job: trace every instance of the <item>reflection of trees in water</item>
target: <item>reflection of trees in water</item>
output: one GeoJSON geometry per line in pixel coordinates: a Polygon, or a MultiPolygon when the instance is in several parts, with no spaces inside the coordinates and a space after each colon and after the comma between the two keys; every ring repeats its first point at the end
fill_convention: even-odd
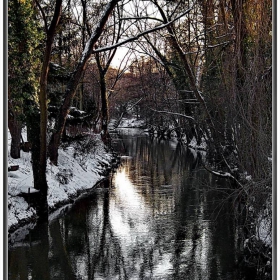
{"type": "MultiPolygon", "coordinates": [[[[136,187],[141,188],[142,196],[153,205],[157,205],[158,210],[161,209],[164,211],[166,205],[170,205],[169,199],[172,199],[175,191],[179,197],[181,188],[177,188],[182,184],[182,178],[187,178],[196,174],[192,172],[194,165],[198,162],[192,160],[192,153],[188,154],[186,147],[180,144],[177,145],[175,150],[170,149],[168,142],[164,141],[152,140],[149,138],[142,137],[140,138],[133,139],[132,144],[128,148],[129,155],[135,154],[136,156],[135,160],[131,163],[129,177],[136,187]],[[171,187],[167,188],[169,184],[171,187]]],[[[188,185],[191,182],[187,182],[188,185]]]]}
{"type": "Polygon", "coordinates": [[[48,223],[44,223],[36,226],[26,239],[21,244],[21,246],[15,247],[9,250],[8,259],[9,280],[18,279],[35,279],[50,280],[49,251],[48,223]]]}
{"type": "MultiPolygon", "coordinates": [[[[62,224],[57,220],[51,224],[50,229],[52,237],[53,246],[57,247],[53,251],[56,255],[52,256],[53,262],[53,266],[61,266],[63,269],[62,277],[56,279],[79,279],[83,277],[94,280],[97,275],[105,277],[113,276],[118,276],[122,279],[128,279],[126,276],[126,268],[122,254],[122,250],[119,242],[112,231],[109,212],[109,181],[104,181],[104,191],[100,194],[98,200],[94,200],[86,199],[77,204],[75,208],[66,218],[61,220],[62,224]],[[101,200],[101,194],[103,197],[101,200]]],[[[53,267],[56,272],[59,271],[59,268],[53,267]]]]}
{"type": "MultiPolygon", "coordinates": [[[[174,220],[173,231],[174,229],[174,248],[172,260],[173,266],[173,279],[180,279],[183,275],[195,277],[192,279],[201,279],[205,277],[209,279],[215,279],[218,274],[225,275],[224,267],[228,268],[235,253],[230,254],[222,250],[228,250],[228,244],[223,244],[223,242],[229,242],[233,231],[233,223],[228,223],[228,228],[224,228],[223,219],[226,217],[221,217],[216,221],[222,225],[220,230],[212,221],[207,227],[207,232],[203,234],[204,220],[210,218],[208,211],[212,211],[216,206],[216,194],[208,192],[210,181],[210,174],[199,168],[199,153],[196,158],[192,153],[183,146],[178,144],[174,151],[167,147],[166,142],[152,141],[146,146],[146,138],[138,138],[134,143],[129,150],[131,154],[136,154],[135,167],[140,177],[146,179],[146,175],[150,178],[150,182],[152,186],[150,190],[142,193],[145,198],[154,208],[158,209],[157,214],[166,214],[166,205],[172,205],[170,212],[174,211],[177,216],[174,220]],[[161,185],[170,185],[177,187],[171,192],[161,192],[161,185]],[[168,197],[175,201],[168,204],[168,197]],[[202,260],[201,256],[202,252],[207,255],[202,260]],[[207,264],[202,263],[207,259],[207,264]],[[216,247],[215,252],[213,247],[216,247]]],[[[168,233],[163,232],[162,223],[158,228],[157,236],[168,236],[168,233]]],[[[155,244],[154,253],[158,250],[155,244]]],[[[173,241],[170,238],[166,242],[173,241]]],[[[225,209],[227,214],[229,209],[225,209]]]]}
{"type": "Polygon", "coordinates": [[[19,248],[14,248],[9,252],[8,257],[9,278],[10,279],[28,279],[28,256],[26,253],[26,248],[24,247],[17,247],[19,248]]]}
{"type": "MultiPolygon", "coordinates": [[[[164,224],[159,223],[156,229],[156,241],[154,245],[153,254],[161,253],[164,246],[163,241],[167,243],[174,242],[174,250],[172,259],[173,265],[173,273],[174,279],[179,279],[185,271],[182,271],[181,266],[187,268],[184,270],[189,270],[193,267],[197,267],[195,256],[196,240],[191,238],[199,234],[196,223],[189,219],[189,215],[196,217],[198,213],[191,213],[192,210],[196,211],[198,210],[190,207],[191,203],[198,200],[197,193],[189,191],[196,182],[195,178],[197,174],[192,172],[194,168],[194,164],[197,165],[197,161],[192,161],[191,154],[187,154],[186,148],[178,143],[175,150],[171,150],[166,142],[154,141],[147,145],[145,138],[139,138],[134,141],[139,145],[130,146],[131,149],[137,149],[129,152],[136,155],[135,168],[138,172],[137,177],[146,178],[147,175],[150,179],[149,183],[151,190],[142,194],[145,198],[153,207],[158,209],[157,215],[162,215],[174,212],[179,214],[178,219],[174,219],[175,223],[172,227],[174,232],[170,236],[170,229],[164,233],[164,224]],[[181,255],[187,251],[185,240],[193,240],[193,244],[192,248],[193,254],[187,256],[187,259],[181,255]],[[170,204],[169,199],[173,200],[175,195],[176,202],[171,203],[172,207],[166,212],[166,206],[170,204]],[[191,232],[191,225],[185,226],[187,220],[193,224],[194,233],[191,232]],[[171,187],[165,189],[161,188],[165,185],[171,185],[171,187]]],[[[135,185],[139,185],[138,181],[135,185]]]]}
{"type": "Polygon", "coordinates": [[[122,279],[127,279],[126,267],[124,262],[124,258],[122,254],[122,249],[117,238],[114,235],[111,224],[110,219],[110,210],[109,206],[110,200],[109,191],[110,185],[110,181],[106,180],[104,183],[104,188],[106,188],[106,191],[104,191],[103,202],[103,223],[101,233],[99,239],[100,240],[99,245],[94,251],[92,258],[91,257],[92,269],[90,279],[94,279],[95,274],[106,276],[110,275],[113,276],[118,276],[122,279]]]}
{"type": "MultiPolygon", "coordinates": [[[[56,273],[60,272],[61,279],[67,279],[72,280],[76,279],[69,256],[67,249],[67,248],[64,243],[63,237],[61,231],[59,220],[55,220],[55,221],[51,223],[49,228],[50,230],[50,234],[52,242],[53,250],[52,249],[53,255],[51,259],[52,263],[52,267],[56,272],[56,273]]],[[[67,232],[67,228],[66,231],[64,232],[67,232]]]]}
{"type": "Polygon", "coordinates": [[[130,210],[121,205],[118,209],[121,213],[123,224],[128,227],[135,236],[124,237],[116,231],[112,219],[115,209],[116,194],[110,180],[105,181],[102,188],[97,190],[95,194],[89,197],[78,200],[68,214],[64,217],[53,221],[44,227],[42,233],[34,232],[30,238],[41,242],[30,242],[30,248],[26,249],[20,247],[15,249],[18,253],[13,255],[13,250],[9,255],[9,269],[13,274],[10,279],[16,279],[19,274],[26,280],[30,269],[34,279],[95,279],[99,277],[105,279],[152,279],[157,276],[161,262],[168,261],[171,270],[166,272],[160,279],[220,279],[227,273],[226,269],[233,263],[234,252],[228,252],[229,242],[233,242],[232,233],[235,228],[233,223],[224,223],[224,217],[217,217],[216,223],[211,221],[209,212],[216,207],[216,196],[207,190],[206,182],[210,183],[210,175],[199,167],[199,160],[183,146],[179,144],[171,150],[167,142],[153,141],[147,138],[142,137],[128,140],[127,155],[135,155],[135,160],[127,159],[122,165],[133,185],[133,191],[142,198],[141,202],[143,206],[152,210],[142,215],[147,221],[147,232],[142,234],[135,231],[135,224],[139,221],[131,214],[124,213],[130,210]],[[37,260],[45,266],[34,264],[37,260]]]}

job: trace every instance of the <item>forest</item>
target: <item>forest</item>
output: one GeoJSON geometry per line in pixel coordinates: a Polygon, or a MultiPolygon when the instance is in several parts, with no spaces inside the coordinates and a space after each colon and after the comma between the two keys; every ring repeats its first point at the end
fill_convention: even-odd
{"type": "MultiPolygon", "coordinates": [[[[240,0],[144,0],[8,0],[8,125],[11,141],[9,156],[13,159],[20,159],[22,150],[30,152],[33,175],[33,188],[39,191],[38,216],[43,220],[48,217],[48,206],[47,195],[50,187],[47,178],[47,165],[58,166],[61,145],[65,146],[89,132],[99,134],[105,146],[111,150],[111,128],[117,128],[124,117],[143,121],[141,126],[158,139],[175,137],[184,146],[204,146],[206,151],[205,169],[219,178],[226,178],[230,183],[231,195],[236,203],[241,201],[244,208],[238,214],[246,212],[248,216],[244,226],[248,236],[254,236],[256,228],[251,226],[252,220],[256,225],[263,216],[271,238],[272,234],[272,41],[272,1],[240,0]],[[27,129],[27,140],[22,140],[22,130],[27,129]]],[[[256,255],[265,249],[257,243],[256,255]]]]}

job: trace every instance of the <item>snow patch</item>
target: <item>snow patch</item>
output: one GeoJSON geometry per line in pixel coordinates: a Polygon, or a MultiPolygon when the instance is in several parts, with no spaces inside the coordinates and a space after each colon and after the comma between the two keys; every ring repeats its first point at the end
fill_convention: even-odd
{"type": "Polygon", "coordinates": [[[119,128],[140,128],[144,126],[145,126],[145,121],[140,119],[137,120],[136,118],[123,118],[120,123],[118,127],[119,128]]]}
{"type": "Polygon", "coordinates": [[[207,147],[207,146],[206,142],[204,138],[201,139],[201,143],[199,144],[198,144],[196,139],[194,136],[188,145],[188,147],[193,148],[195,150],[203,150],[205,151],[207,147]]]}
{"type": "MultiPolygon", "coordinates": [[[[49,188],[47,197],[50,210],[54,210],[56,206],[78,195],[80,191],[86,190],[91,188],[105,176],[101,174],[109,166],[112,159],[112,154],[107,152],[105,147],[101,139],[100,135],[88,135],[93,139],[95,145],[84,153],[80,152],[77,147],[69,147],[65,149],[59,148],[58,166],[54,166],[48,161],[47,166],[46,175],[49,188]]],[[[8,173],[8,229],[15,228],[24,221],[27,221],[36,217],[36,212],[34,208],[30,207],[23,197],[20,197],[20,194],[38,192],[33,186],[33,175],[31,163],[31,153],[25,153],[21,151],[21,157],[18,159],[12,159],[8,153],[8,165],[19,165],[19,170],[8,173]]],[[[8,133],[8,144],[10,149],[11,141],[11,137],[8,133]]],[[[25,128],[22,133],[24,139],[27,139],[25,128]]]]}

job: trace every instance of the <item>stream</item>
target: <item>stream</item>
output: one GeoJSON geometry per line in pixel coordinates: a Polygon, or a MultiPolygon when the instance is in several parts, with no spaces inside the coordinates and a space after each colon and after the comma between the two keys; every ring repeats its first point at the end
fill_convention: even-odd
{"type": "Polygon", "coordinates": [[[99,279],[118,280],[127,279],[190,279],[195,280],[244,279],[237,264],[242,243],[239,237],[240,228],[233,214],[234,208],[232,200],[228,199],[227,182],[214,176],[205,170],[201,164],[203,153],[197,153],[174,141],[152,139],[141,131],[133,129],[121,129],[118,136],[113,139],[113,147],[121,155],[121,165],[105,180],[94,188],[87,194],[76,200],[72,207],[67,208],[47,223],[38,225],[21,240],[9,246],[8,259],[9,279],[99,279]]]}

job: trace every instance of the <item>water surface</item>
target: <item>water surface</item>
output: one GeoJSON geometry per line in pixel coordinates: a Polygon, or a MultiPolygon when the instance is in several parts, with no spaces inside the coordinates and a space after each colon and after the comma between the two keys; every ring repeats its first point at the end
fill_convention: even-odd
{"type": "Polygon", "coordinates": [[[123,133],[120,140],[114,140],[114,146],[122,155],[122,163],[116,172],[91,192],[91,194],[76,201],[74,205],[63,214],[50,220],[48,224],[39,225],[27,234],[25,239],[10,246],[9,251],[9,279],[177,279],[214,279],[241,279],[237,265],[238,252],[241,245],[238,236],[238,227],[233,217],[233,202],[225,198],[227,183],[212,176],[201,166],[200,161],[202,156],[173,141],[158,141],[141,134],[131,135],[123,133]]]}

